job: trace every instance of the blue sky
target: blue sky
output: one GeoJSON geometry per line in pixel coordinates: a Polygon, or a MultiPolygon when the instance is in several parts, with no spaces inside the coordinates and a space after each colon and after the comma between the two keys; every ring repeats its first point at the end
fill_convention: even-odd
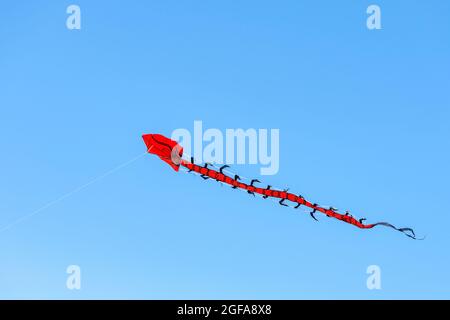
{"type": "MultiPolygon", "coordinates": [[[[81,9],[81,30],[66,29],[68,1],[3,2],[0,19],[0,228],[16,223],[0,233],[0,298],[61,298],[65,299],[120,298],[156,299],[177,298],[243,298],[266,299],[335,298],[339,299],[450,298],[449,215],[446,202],[449,198],[450,3],[435,1],[169,1],[76,1],[81,9]],[[157,132],[168,135],[177,128],[193,129],[194,120],[202,120],[204,128],[276,128],[280,130],[280,169],[277,175],[261,177],[265,183],[286,186],[317,203],[330,204],[373,222],[387,220],[399,226],[412,226],[426,241],[413,241],[389,229],[361,230],[321,216],[318,224],[305,213],[276,205],[189,175],[178,174],[152,155],[144,156],[106,175],[110,170],[146,152],[140,134],[157,132]],[[366,8],[374,2],[382,8],[382,30],[366,29],[366,8]],[[81,267],[81,290],[66,289],[66,267],[73,264],[81,267]],[[378,265],[381,269],[382,290],[367,290],[367,266],[378,265]],[[48,203],[53,204],[32,215],[48,203]]],[[[259,176],[259,165],[237,165],[233,169],[245,176],[259,176]]]]}

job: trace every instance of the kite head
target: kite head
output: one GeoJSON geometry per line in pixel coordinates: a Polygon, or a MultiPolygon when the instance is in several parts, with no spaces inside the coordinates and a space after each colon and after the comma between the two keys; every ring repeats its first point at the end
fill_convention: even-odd
{"type": "Polygon", "coordinates": [[[144,134],[142,137],[147,147],[147,151],[152,154],[159,156],[162,160],[169,164],[175,171],[178,171],[183,153],[183,149],[177,142],[165,137],[165,136],[158,134],[144,134]]]}

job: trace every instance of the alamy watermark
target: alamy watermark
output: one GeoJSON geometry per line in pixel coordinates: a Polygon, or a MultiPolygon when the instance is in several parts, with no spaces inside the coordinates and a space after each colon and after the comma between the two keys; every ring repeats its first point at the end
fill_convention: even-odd
{"type": "Polygon", "coordinates": [[[72,4],[67,7],[66,12],[69,15],[66,20],[66,27],[70,30],[80,30],[81,28],[81,10],[79,6],[77,5],[72,4]]]}
{"type": "Polygon", "coordinates": [[[226,129],[225,132],[215,128],[210,128],[204,131],[202,121],[194,121],[193,135],[189,130],[183,128],[177,129],[172,132],[171,138],[180,143],[183,147],[185,155],[193,157],[196,163],[202,163],[204,162],[220,164],[250,164],[254,165],[258,164],[261,166],[260,171],[260,175],[275,175],[279,169],[279,129],[255,129],[251,128],[247,129],[226,129]]]}
{"type": "Polygon", "coordinates": [[[69,265],[66,270],[66,273],[69,274],[66,281],[66,287],[70,290],[80,290],[81,288],[81,268],[77,265],[69,265]]]}
{"type": "Polygon", "coordinates": [[[371,265],[367,267],[366,273],[370,276],[367,278],[366,285],[369,290],[375,290],[373,289],[380,290],[381,288],[381,268],[377,265],[371,265]]]}
{"type": "Polygon", "coordinates": [[[369,15],[366,21],[366,25],[369,30],[380,30],[381,28],[381,10],[380,6],[374,4],[367,7],[366,13],[369,14],[369,15]]]}

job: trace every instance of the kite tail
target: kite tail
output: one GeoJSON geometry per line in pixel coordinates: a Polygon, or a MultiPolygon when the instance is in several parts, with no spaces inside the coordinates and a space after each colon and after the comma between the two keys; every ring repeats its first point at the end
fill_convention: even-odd
{"type": "Polygon", "coordinates": [[[367,227],[372,228],[376,226],[383,226],[391,228],[397,231],[401,232],[407,236],[415,240],[424,240],[425,238],[426,237],[421,238],[417,238],[417,237],[413,229],[408,227],[400,228],[398,228],[391,224],[387,222],[377,222],[379,223],[372,224],[367,227]]]}
{"type": "Polygon", "coordinates": [[[398,228],[387,222],[380,222],[372,224],[364,224],[365,218],[357,220],[348,211],[344,214],[338,212],[336,208],[332,207],[326,208],[314,203],[308,201],[301,196],[290,193],[286,189],[282,190],[272,189],[270,185],[265,188],[259,188],[253,184],[260,181],[253,178],[249,184],[242,182],[240,177],[235,174],[233,178],[227,175],[224,169],[228,167],[227,165],[220,167],[218,171],[209,168],[209,166],[215,167],[214,165],[206,163],[204,166],[195,165],[192,157],[190,162],[186,161],[180,163],[190,171],[187,172],[193,172],[200,175],[204,180],[212,179],[232,186],[233,189],[241,189],[253,195],[257,194],[261,195],[264,199],[270,198],[274,198],[280,205],[290,207],[297,209],[302,205],[311,209],[310,215],[314,220],[318,221],[315,215],[317,211],[327,216],[355,226],[362,229],[371,229],[377,226],[382,226],[389,227],[404,234],[412,239],[419,240],[424,240],[417,238],[413,228],[398,228]],[[296,206],[291,206],[285,203],[285,201],[296,203],[296,206]]]}

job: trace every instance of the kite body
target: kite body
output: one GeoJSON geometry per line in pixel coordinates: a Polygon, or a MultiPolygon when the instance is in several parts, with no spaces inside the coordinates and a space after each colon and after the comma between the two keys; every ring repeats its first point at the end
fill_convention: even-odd
{"type": "Polygon", "coordinates": [[[202,166],[195,164],[193,158],[188,161],[182,158],[183,154],[183,148],[176,142],[159,134],[144,134],[143,139],[147,147],[147,151],[160,157],[160,159],[169,164],[175,171],[179,171],[180,166],[185,167],[190,172],[198,173],[204,180],[211,179],[229,185],[234,189],[242,189],[253,195],[257,194],[265,198],[276,198],[280,205],[286,206],[290,202],[295,204],[294,209],[304,206],[311,209],[310,216],[316,220],[315,213],[319,212],[329,217],[337,219],[362,229],[370,229],[376,226],[387,226],[403,233],[411,238],[416,239],[413,229],[409,228],[398,228],[391,224],[386,222],[381,222],[370,224],[363,224],[364,219],[357,220],[347,212],[343,214],[338,212],[334,207],[327,208],[322,207],[315,203],[308,201],[302,196],[291,193],[286,190],[280,190],[272,189],[270,185],[264,188],[253,185],[261,181],[255,179],[251,180],[249,184],[242,182],[238,175],[230,176],[223,172],[229,165],[224,165],[216,170],[211,168],[210,164],[206,163],[202,166]]]}

